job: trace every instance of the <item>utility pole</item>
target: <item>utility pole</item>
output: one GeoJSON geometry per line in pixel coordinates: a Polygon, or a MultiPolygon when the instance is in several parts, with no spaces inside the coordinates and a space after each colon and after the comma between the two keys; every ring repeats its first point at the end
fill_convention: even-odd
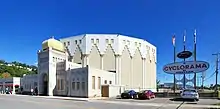
{"type": "Polygon", "coordinates": [[[215,90],[216,92],[218,89],[217,85],[218,87],[218,69],[219,55],[220,53],[215,53],[217,54],[211,54],[216,56],[216,69],[215,74],[216,72],[216,77],[215,90]]]}

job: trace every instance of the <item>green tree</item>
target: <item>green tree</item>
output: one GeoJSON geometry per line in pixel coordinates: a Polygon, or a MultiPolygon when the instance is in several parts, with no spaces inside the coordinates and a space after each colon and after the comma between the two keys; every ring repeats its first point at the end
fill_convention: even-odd
{"type": "Polygon", "coordinates": [[[160,80],[156,80],[157,88],[157,93],[159,90],[160,84],[160,80]]]}

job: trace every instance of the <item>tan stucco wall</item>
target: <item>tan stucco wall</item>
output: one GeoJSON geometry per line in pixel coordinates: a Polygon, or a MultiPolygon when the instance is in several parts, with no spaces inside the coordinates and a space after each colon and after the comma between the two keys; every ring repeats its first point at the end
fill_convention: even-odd
{"type": "Polygon", "coordinates": [[[88,57],[89,57],[89,65],[94,68],[100,69],[101,67],[101,60],[100,62],[101,58],[98,48],[97,47],[97,46],[94,45],[88,57]]]}
{"type": "Polygon", "coordinates": [[[114,52],[111,46],[109,44],[104,55],[103,56],[103,70],[110,71],[115,71],[116,69],[115,70],[116,65],[116,61],[114,52]]]}

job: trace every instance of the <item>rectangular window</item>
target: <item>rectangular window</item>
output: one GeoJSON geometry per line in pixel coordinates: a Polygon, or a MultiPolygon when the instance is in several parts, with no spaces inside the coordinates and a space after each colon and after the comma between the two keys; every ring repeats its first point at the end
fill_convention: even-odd
{"type": "Polygon", "coordinates": [[[94,43],[94,39],[91,39],[91,43],[95,44],[94,43]]]}
{"type": "Polygon", "coordinates": [[[64,46],[66,46],[66,43],[64,41],[64,46]]]}
{"type": "Polygon", "coordinates": [[[109,84],[112,84],[112,81],[109,81],[109,84]]]}
{"type": "Polygon", "coordinates": [[[79,40],[80,45],[82,42],[82,40],[79,40]]]}
{"type": "Polygon", "coordinates": [[[57,90],[60,90],[60,79],[57,79],[57,90]]]}
{"type": "Polygon", "coordinates": [[[101,77],[98,77],[98,89],[101,89],[101,77]]]}
{"type": "Polygon", "coordinates": [[[92,89],[95,89],[95,76],[92,76],[92,89]]]}
{"type": "Polygon", "coordinates": [[[107,38],[106,40],[106,44],[109,44],[109,40],[107,38]]]}
{"type": "Polygon", "coordinates": [[[114,43],[114,39],[111,39],[111,43],[113,44],[114,43]]]}
{"type": "Polygon", "coordinates": [[[64,80],[62,79],[60,80],[61,86],[61,90],[64,90],[64,80]]]}
{"type": "Polygon", "coordinates": [[[123,40],[123,44],[126,44],[126,42],[127,41],[123,40]]]}
{"type": "Polygon", "coordinates": [[[137,46],[137,42],[135,42],[135,46],[137,46]]]}
{"type": "Polygon", "coordinates": [[[68,45],[70,45],[70,42],[68,40],[68,45]]]}
{"type": "Polygon", "coordinates": [[[75,90],[75,82],[72,82],[72,90],[75,90]]]}
{"type": "Polygon", "coordinates": [[[85,82],[82,82],[82,90],[85,90],[85,82]]]}
{"type": "Polygon", "coordinates": [[[96,39],[96,43],[99,44],[99,39],[96,39]]]}
{"type": "Polygon", "coordinates": [[[141,43],[139,43],[139,47],[141,47],[141,43]]]}
{"type": "Polygon", "coordinates": [[[75,40],[75,44],[77,44],[77,40],[75,40]]]}
{"type": "Polygon", "coordinates": [[[104,84],[107,84],[107,80],[106,81],[105,79],[104,84]]]}
{"type": "Polygon", "coordinates": [[[77,82],[77,90],[81,89],[80,88],[80,82],[77,82]]]}

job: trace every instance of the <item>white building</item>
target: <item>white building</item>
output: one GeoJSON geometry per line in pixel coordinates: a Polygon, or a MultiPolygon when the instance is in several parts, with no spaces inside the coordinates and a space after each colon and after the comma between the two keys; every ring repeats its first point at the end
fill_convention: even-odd
{"type": "MultiPolygon", "coordinates": [[[[39,94],[54,96],[52,95],[68,96],[89,97],[106,96],[104,97],[116,96],[121,92],[126,89],[134,89],[138,91],[146,89],[149,89],[156,92],[156,47],[145,41],[141,39],[133,38],[121,35],[113,34],[86,34],[72,37],[64,38],[59,41],[52,38],[47,40],[42,43],[42,49],[38,53],[38,75],[37,77],[39,94]]],[[[30,81],[26,79],[21,81],[30,81]]],[[[30,84],[34,83],[33,78],[31,83],[30,84]]]]}
{"type": "Polygon", "coordinates": [[[107,71],[116,72],[115,80],[117,85],[124,85],[128,88],[140,90],[138,89],[150,89],[156,92],[156,47],[144,40],[130,37],[117,34],[86,34],[82,35],[76,36],[60,39],[63,44],[67,47],[70,53],[73,58],[74,63],[82,64],[83,67],[87,65],[91,67],[107,71]]]}
{"type": "Polygon", "coordinates": [[[18,90],[20,86],[20,77],[13,77],[11,78],[1,78],[0,81],[0,91],[5,91],[6,88],[10,89],[8,90],[12,92],[12,94],[16,94],[14,93],[18,92],[18,90]]]}

